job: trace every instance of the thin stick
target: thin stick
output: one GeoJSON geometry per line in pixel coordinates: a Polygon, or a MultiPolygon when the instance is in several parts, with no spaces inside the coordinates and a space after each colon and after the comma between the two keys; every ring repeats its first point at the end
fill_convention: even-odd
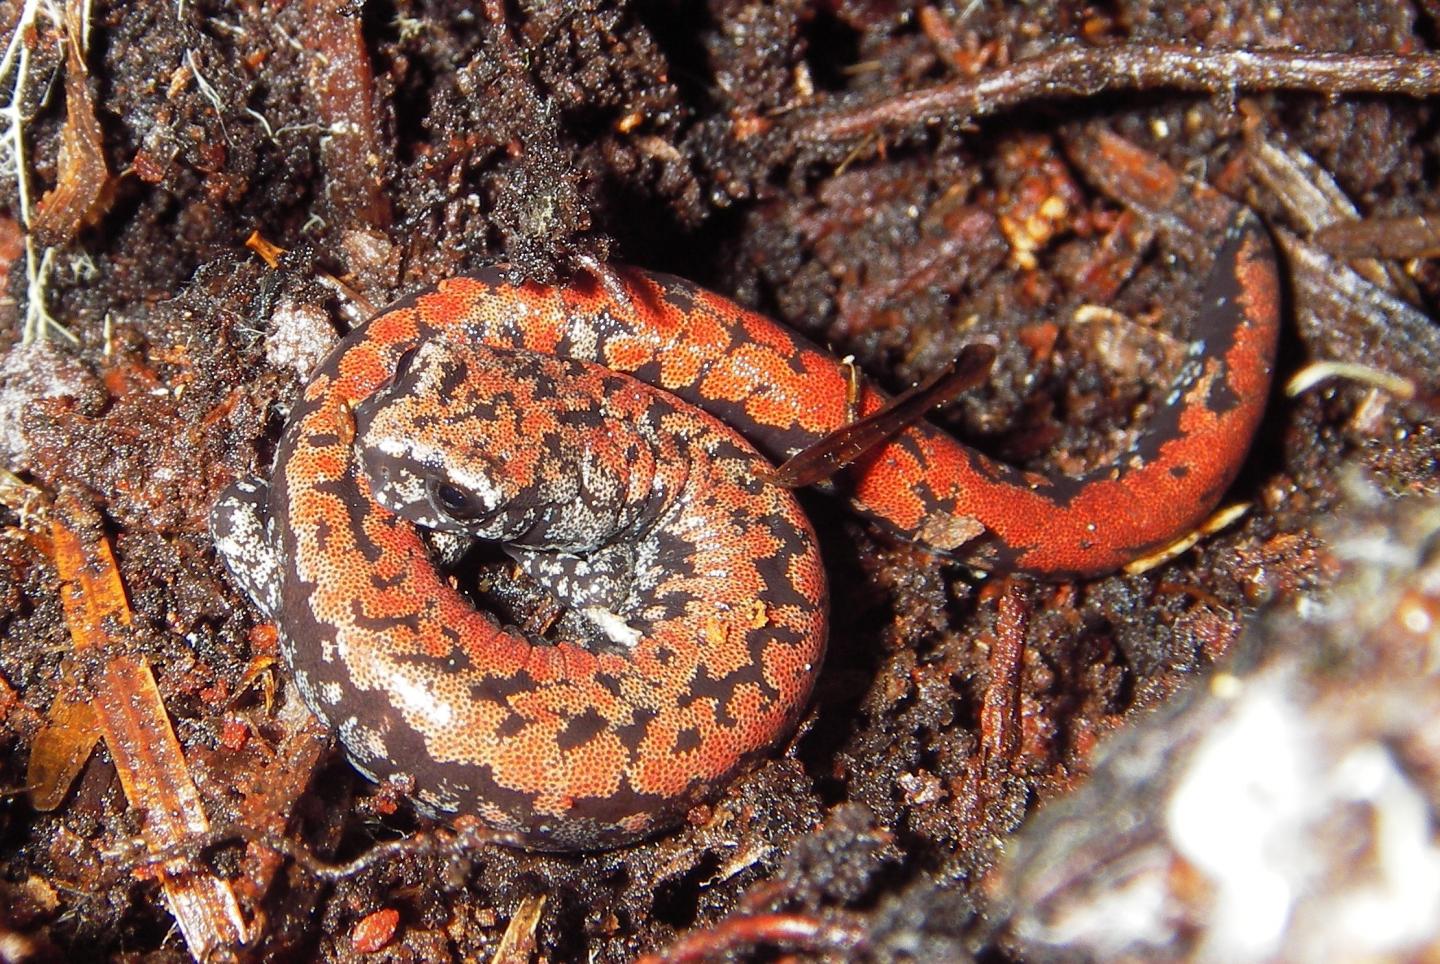
{"type": "Polygon", "coordinates": [[[874,133],[878,129],[894,130],[932,122],[960,122],[996,113],[1022,102],[1065,97],[1086,97],[1108,91],[1165,88],[1233,96],[1240,90],[1303,90],[1329,94],[1367,92],[1423,97],[1440,93],[1440,55],[1302,53],[1130,44],[1099,48],[1067,44],[972,79],[959,80],[884,98],[852,108],[827,108],[798,118],[791,130],[796,142],[846,141],[874,133]]]}

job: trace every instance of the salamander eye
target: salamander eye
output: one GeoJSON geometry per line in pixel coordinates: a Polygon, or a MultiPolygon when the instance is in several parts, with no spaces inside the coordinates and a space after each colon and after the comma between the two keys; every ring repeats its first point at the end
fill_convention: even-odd
{"type": "Polygon", "coordinates": [[[455,519],[465,521],[473,520],[485,512],[485,507],[471,492],[444,481],[432,479],[429,483],[430,498],[433,505],[447,515],[455,519]]]}

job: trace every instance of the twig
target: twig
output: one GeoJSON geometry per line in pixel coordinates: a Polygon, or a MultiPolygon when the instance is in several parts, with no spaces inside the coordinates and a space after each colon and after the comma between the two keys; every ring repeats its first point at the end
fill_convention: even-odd
{"type": "Polygon", "coordinates": [[[1014,765],[1020,753],[1023,738],[1021,712],[1022,676],[1026,635],[1029,623],[1030,606],[1024,587],[1019,581],[1007,580],[996,603],[996,617],[989,659],[990,677],[983,693],[980,714],[980,733],[982,758],[986,766],[998,773],[1009,771],[1014,765]]]}
{"type": "Polygon", "coordinates": [[[313,30],[303,39],[311,50],[308,90],[312,108],[326,132],[320,144],[328,199],[345,224],[381,231],[391,223],[392,212],[384,178],[382,159],[392,154],[384,140],[381,121],[376,112],[374,75],[360,20],[348,14],[348,5],[338,0],[306,0],[306,11],[313,30]]]}
{"type": "Polygon", "coordinates": [[[992,114],[1026,101],[1067,97],[1086,97],[1109,91],[1162,87],[1232,96],[1241,89],[1290,89],[1332,94],[1361,92],[1399,94],[1418,97],[1440,93],[1440,55],[1301,53],[1131,44],[1097,48],[1068,44],[973,79],[959,80],[880,99],[859,106],[821,109],[818,113],[798,114],[790,129],[795,142],[845,142],[883,130],[894,130],[941,121],[956,123],[992,114]]]}
{"type": "MultiPolygon", "coordinates": [[[[144,814],[142,837],[151,850],[162,850],[193,835],[206,835],[210,830],[208,818],[148,663],[126,645],[133,621],[126,592],[108,542],[99,532],[98,513],[81,501],[61,492],[50,524],[56,567],[61,579],[61,605],[77,652],[89,652],[99,665],[92,706],[129,805],[144,814]]],[[[193,957],[205,961],[212,952],[243,946],[250,934],[229,881],[179,860],[158,866],[161,884],[171,911],[193,957]]]]}
{"type": "Polygon", "coordinates": [[[847,919],[829,920],[799,913],[771,913],[727,918],[709,928],[690,932],[659,954],[648,955],[639,959],[640,964],[699,964],[745,946],[775,945],[815,952],[853,953],[864,945],[867,934],[861,926],[847,919]]]}
{"type": "Polygon", "coordinates": [[[178,860],[195,860],[211,849],[236,842],[251,844],[273,851],[293,861],[302,871],[320,882],[335,882],[347,879],[402,858],[414,860],[432,856],[463,857],[489,845],[516,846],[518,842],[505,834],[490,830],[472,817],[462,816],[451,821],[449,828],[443,826],[404,838],[375,844],[356,858],[342,863],[331,863],[315,856],[301,844],[271,829],[238,824],[193,834],[162,849],[143,852],[137,844],[134,852],[116,853],[123,872],[159,866],[178,860]]]}

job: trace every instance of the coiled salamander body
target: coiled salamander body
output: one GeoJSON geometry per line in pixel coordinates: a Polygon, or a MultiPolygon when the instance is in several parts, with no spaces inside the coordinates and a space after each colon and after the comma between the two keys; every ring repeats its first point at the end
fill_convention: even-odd
{"type": "MultiPolygon", "coordinates": [[[[284,430],[270,482],[240,481],[219,499],[211,520],[218,547],[233,574],[280,630],[282,652],[309,707],[336,728],[351,760],[371,777],[406,776],[422,804],[435,810],[473,812],[516,844],[549,850],[620,846],[670,826],[790,730],[808,698],[826,645],[826,585],[811,528],[790,494],[767,480],[767,468],[887,402],[868,384],[854,397],[845,366],[795,333],[679,278],[616,268],[616,284],[511,285],[495,270],[452,279],[405,299],[349,333],[314,373],[284,430]],[[593,627],[592,640],[551,643],[499,623],[448,583],[417,527],[501,541],[523,570],[593,627]]],[[[1275,255],[1260,224],[1243,212],[1229,227],[1191,331],[1194,349],[1165,403],[1119,461],[1080,478],[1052,478],[999,465],[926,422],[911,426],[848,469],[842,482],[857,510],[901,534],[976,565],[1058,577],[1105,573],[1186,533],[1209,513],[1237,472],[1265,406],[1279,323],[1275,255]]]]}

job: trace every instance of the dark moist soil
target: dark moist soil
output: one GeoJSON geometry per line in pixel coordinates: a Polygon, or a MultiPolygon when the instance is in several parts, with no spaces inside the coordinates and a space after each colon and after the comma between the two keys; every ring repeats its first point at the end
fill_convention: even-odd
{"type": "MultiPolygon", "coordinates": [[[[377,910],[398,910],[399,924],[374,960],[488,959],[524,898],[546,896],[533,939],[544,960],[624,961],[736,916],[780,912],[857,929],[873,959],[941,960],[1016,953],[989,942],[983,879],[1026,814],[1083,778],[1089,749],[1226,655],[1257,606],[1326,585],[1313,522],[1337,509],[1343,465],[1368,470],[1388,492],[1434,491],[1437,436],[1425,411],[1343,382],[1275,402],[1232,499],[1255,502],[1244,520],[1156,571],[1071,585],[1007,584],[888,539],[822,495],[807,496],[832,576],[834,636],[814,702],[795,740],[671,835],[630,849],[572,857],[442,845],[450,833],[356,776],[334,752],[289,755],[299,724],[274,701],[273,639],[218,565],[204,523],[217,491],[236,477],[264,470],[304,370],[350,318],[322,273],[337,275],[376,305],[456,272],[503,260],[519,276],[551,281],[608,258],[680,274],[758,308],[849,355],[890,389],[935,372],[977,337],[1002,346],[988,386],[934,416],[962,438],[1029,468],[1077,471],[1119,450],[1161,391],[1155,374],[1195,297],[1195,261],[1162,241],[1140,249],[1110,286],[1094,280],[1117,261],[1105,244],[1126,207],[1097,188],[1077,143],[1106,129],[1293,228],[1248,161],[1257,140],[1309,155],[1363,214],[1397,216],[1435,210],[1440,151],[1432,106],[1400,97],[1251,92],[1230,99],[1153,91],[1027,105],[970,124],[938,123],[831,142],[786,142],[787,114],[947,81],[1043,51],[1060,39],[1415,52],[1435,43],[1435,20],[1394,2],[985,3],[801,2],[356,3],[220,4],[163,2],[97,3],[91,12],[88,85],[113,181],[94,222],[55,250],[48,307],[78,342],[19,348],[27,291],[13,179],[0,196],[9,273],[0,314],[5,464],[44,493],[72,492],[102,511],[158,683],[214,827],[276,825],[312,862],[290,859],[243,907],[259,936],[242,957],[328,960],[357,958],[358,923],[377,910]],[[398,847],[329,881],[314,872],[409,836],[430,846],[398,847]],[[1089,301],[1156,326],[1068,321],[1089,301]],[[252,230],[289,250],[272,269],[243,246],[252,230]]],[[[20,793],[0,804],[0,933],[20,934],[39,960],[184,954],[155,880],[126,863],[140,828],[102,747],[56,812],[37,813],[20,793]]],[[[31,744],[67,671],[69,646],[53,563],[13,510],[0,508],[0,786],[22,788],[31,744]]],[[[55,186],[66,101],[55,25],[43,20],[31,38],[31,88],[23,98],[32,193],[55,186]]],[[[1342,360],[1426,376],[1424,325],[1410,354],[1360,329],[1373,319],[1324,310],[1284,335],[1282,377],[1333,343],[1342,360]]],[[[1421,311],[1433,310],[1440,283],[1432,262],[1415,262],[1408,283],[1421,311]]],[[[234,841],[191,855],[227,878],[247,873],[234,841]]],[[[832,930],[790,946],[843,956],[844,934],[832,930]]]]}

